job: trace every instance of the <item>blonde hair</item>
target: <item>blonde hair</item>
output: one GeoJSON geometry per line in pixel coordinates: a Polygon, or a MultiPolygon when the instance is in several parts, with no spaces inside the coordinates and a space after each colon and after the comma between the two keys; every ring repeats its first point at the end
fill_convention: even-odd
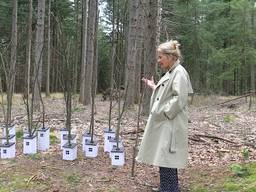
{"type": "Polygon", "coordinates": [[[180,46],[179,42],[176,40],[172,40],[168,41],[159,45],[157,49],[157,51],[161,53],[175,56],[177,59],[181,59],[181,53],[179,48],[180,46]]]}

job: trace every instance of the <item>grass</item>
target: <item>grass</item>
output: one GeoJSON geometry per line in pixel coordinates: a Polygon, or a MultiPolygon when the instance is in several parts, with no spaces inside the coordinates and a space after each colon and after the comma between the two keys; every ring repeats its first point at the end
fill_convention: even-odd
{"type": "Polygon", "coordinates": [[[79,106],[72,108],[72,112],[80,112],[84,110],[84,108],[82,107],[77,107],[79,106]]]}
{"type": "Polygon", "coordinates": [[[30,178],[29,176],[18,173],[12,172],[12,174],[8,173],[1,173],[0,176],[0,184],[1,182],[0,188],[0,192],[6,192],[23,190],[25,191],[29,191],[29,189],[33,189],[37,188],[37,186],[41,188],[44,187],[46,187],[42,184],[41,186],[37,185],[37,183],[33,181],[32,181],[28,183],[29,178],[30,178]]]}
{"type": "Polygon", "coordinates": [[[229,115],[225,115],[223,118],[224,122],[229,123],[233,122],[235,120],[235,116],[230,114],[229,115]]]}
{"type": "Polygon", "coordinates": [[[228,174],[223,174],[219,171],[218,175],[212,175],[210,172],[209,174],[199,173],[197,175],[193,174],[193,182],[190,186],[191,192],[256,192],[256,162],[251,162],[253,163],[245,164],[239,164],[241,165],[236,164],[232,165],[228,168],[226,168],[228,172],[228,174]],[[237,174],[237,169],[234,169],[234,167],[239,167],[239,166],[248,171],[248,174],[237,174]],[[216,177],[216,179],[212,181],[212,177],[216,177]]]}
{"type": "Polygon", "coordinates": [[[27,155],[28,158],[32,160],[41,160],[42,158],[40,154],[41,153],[37,153],[35,154],[31,154],[27,155]]]}
{"type": "Polygon", "coordinates": [[[80,176],[74,173],[71,174],[66,177],[67,182],[72,185],[76,185],[76,184],[80,183],[81,179],[82,178],[78,177],[80,176]]]}
{"type": "Polygon", "coordinates": [[[121,192],[121,190],[117,188],[112,186],[110,189],[109,188],[107,192],[121,192]]]}

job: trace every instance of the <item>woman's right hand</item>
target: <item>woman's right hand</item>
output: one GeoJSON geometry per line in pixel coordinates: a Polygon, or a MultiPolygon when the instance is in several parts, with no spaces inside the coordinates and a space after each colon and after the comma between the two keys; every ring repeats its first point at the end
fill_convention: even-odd
{"type": "Polygon", "coordinates": [[[151,78],[151,80],[147,79],[143,77],[142,80],[145,84],[154,90],[156,88],[156,84],[155,86],[153,75],[151,78]]]}

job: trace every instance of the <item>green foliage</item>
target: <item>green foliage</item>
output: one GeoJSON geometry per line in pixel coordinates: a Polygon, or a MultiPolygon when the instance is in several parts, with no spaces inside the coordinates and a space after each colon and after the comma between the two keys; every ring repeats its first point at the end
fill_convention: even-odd
{"type": "Polygon", "coordinates": [[[178,1],[168,0],[163,2],[163,23],[168,29],[162,33],[162,41],[166,41],[166,32],[170,34],[172,38],[177,39],[181,42],[184,59],[184,65],[190,74],[194,88],[196,92],[208,92],[211,90],[218,93],[233,94],[241,94],[249,91],[254,82],[248,81],[252,75],[250,65],[256,65],[255,55],[256,47],[256,40],[255,25],[256,9],[253,1],[238,0],[224,1],[211,1],[205,0],[199,1],[195,0],[187,1],[178,1]]]}
{"type": "Polygon", "coordinates": [[[21,139],[23,136],[23,130],[20,129],[16,131],[16,137],[17,139],[21,139]]]}
{"type": "Polygon", "coordinates": [[[53,132],[50,132],[50,143],[53,145],[59,142],[57,137],[56,136],[53,132]]]}
{"type": "Polygon", "coordinates": [[[231,164],[231,169],[235,176],[240,177],[244,177],[248,175],[249,173],[247,168],[241,165],[237,164],[233,164],[232,166],[231,164]]]}
{"type": "Polygon", "coordinates": [[[249,158],[249,152],[248,148],[243,148],[241,152],[242,155],[244,160],[248,160],[249,158]]]}
{"type": "MultiPolygon", "coordinates": [[[[256,9],[254,6],[255,1],[237,0],[224,1],[194,0],[187,1],[183,0],[166,0],[162,2],[162,19],[163,23],[161,32],[160,43],[169,39],[176,39],[180,41],[184,64],[190,75],[195,92],[205,93],[242,94],[249,91],[256,82],[252,82],[252,66],[256,67],[256,22],[256,9]]],[[[72,52],[76,53],[71,56],[70,61],[71,65],[78,64],[75,68],[79,80],[81,65],[81,26],[82,20],[81,1],[78,1],[78,22],[76,19],[76,12],[75,1],[65,0],[52,0],[51,17],[52,51],[51,55],[54,65],[51,66],[51,87],[52,91],[60,91],[61,87],[59,83],[60,75],[59,71],[63,62],[60,54],[61,44],[65,43],[63,39],[70,41],[72,52]],[[77,53],[78,59],[75,58],[77,53]],[[78,38],[78,46],[76,43],[78,38]]],[[[98,33],[98,43],[99,47],[98,56],[99,65],[98,72],[98,91],[106,90],[109,86],[110,79],[111,38],[113,7],[115,8],[115,25],[118,38],[116,51],[120,64],[125,64],[126,44],[126,36],[128,29],[128,0],[122,1],[100,0],[101,14],[98,33]]],[[[28,1],[18,1],[18,40],[17,63],[19,67],[17,70],[17,78],[15,90],[22,91],[24,82],[25,59],[28,11],[28,1]]],[[[7,64],[9,59],[11,31],[12,1],[0,1],[0,52],[3,52],[4,58],[7,64]]],[[[33,1],[33,22],[32,26],[34,35],[36,29],[37,1],[33,1]]],[[[46,3],[45,30],[47,30],[47,16],[48,0],[46,3]]],[[[44,65],[46,62],[45,53],[43,60],[44,65]]],[[[46,66],[42,66],[45,71],[46,66]]],[[[44,83],[41,87],[45,88],[44,83]]],[[[125,77],[122,71],[122,77],[125,77]]]]}
{"type": "MultiPolygon", "coordinates": [[[[231,165],[231,169],[235,176],[240,177],[244,177],[249,175],[249,170],[248,166],[244,163],[243,164],[239,165],[241,164],[233,164],[231,165]]],[[[244,161],[249,159],[249,152],[248,148],[243,148],[241,152],[241,154],[243,158],[244,161]]]]}
{"type": "Polygon", "coordinates": [[[100,52],[99,61],[99,70],[98,68],[99,73],[98,82],[99,80],[98,89],[101,92],[105,90],[109,87],[110,87],[110,82],[111,68],[110,57],[111,53],[110,38],[107,33],[103,32],[103,28],[100,27],[98,31],[99,41],[99,54],[100,52]]]}

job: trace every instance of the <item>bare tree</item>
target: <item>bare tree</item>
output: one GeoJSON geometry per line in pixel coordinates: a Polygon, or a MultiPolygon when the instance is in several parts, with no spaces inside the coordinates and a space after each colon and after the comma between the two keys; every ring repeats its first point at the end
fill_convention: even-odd
{"type": "MultiPolygon", "coordinates": [[[[62,58],[62,66],[59,72],[60,74],[60,80],[61,84],[64,94],[65,105],[66,113],[66,127],[68,131],[68,144],[71,145],[71,136],[72,138],[71,132],[72,126],[71,128],[72,110],[72,95],[73,90],[72,87],[72,83],[73,69],[72,62],[70,62],[71,52],[70,54],[71,41],[63,34],[61,29],[60,28],[60,33],[59,37],[61,38],[61,44],[62,51],[58,53],[62,58]]],[[[61,27],[61,23],[60,26],[61,27]]]]}
{"type": "Polygon", "coordinates": [[[50,74],[51,58],[51,0],[48,0],[49,4],[48,2],[48,24],[47,28],[48,26],[47,37],[48,37],[47,42],[47,64],[46,81],[46,96],[50,96],[50,74]]]}
{"type": "Polygon", "coordinates": [[[113,0],[112,3],[113,7],[112,14],[112,32],[111,37],[112,43],[111,41],[112,46],[111,53],[111,65],[110,85],[110,97],[109,110],[108,127],[109,131],[111,131],[111,127],[112,111],[113,97],[114,80],[114,69],[115,65],[116,49],[116,40],[115,23],[115,1],[113,0]]]}
{"type": "MultiPolygon", "coordinates": [[[[17,0],[13,0],[12,3],[12,33],[10,45],[11,47],[11,54],[10,63],[9,65],[4,61],[2,53],[0,54],[2,66],[2,68],[5,74],[6,89],[7,97],[7,104],[6,111],[4,107],[3,100],[2,102],[2,106],[4,114],[5,127],[7,143],[8,145],[9,141],[9,127],[11,126],[12,120],[12,101],[14,90],[16,65],[17,49],[17,9],[18,5],[17,4],[17,0]]],[[[2,95],[2,100],[3,98],[2,81],[0,77],[1,84],[0,82],[0,87],[2,95]]]]}
{"type": "Polygon", "coordinates": [[[135,175],[135,158],[137,154],[137,151],[139,136],[138,134],[140,126],[140,117],[141,113],[142,101],[144,92],[144,88],[142,88],[142,90],[140,94],[139,103],[138,111],[137,120],[136,134],[135,143],[133,149],[132,167],[132,169],[131,174],[133,178],[135,175]]]}
{"type": "Polygon", "coordinates": [[[11,114],[12,102],[12,98],[14,90],[15,78],[16,59],[17,55],[17,0],[13,0],[13,4],[12,21],[12,28],[11,47],[11,55],[10,66],[8,72],[7,79],[6,83],[7,83],[7,120],[6,119],[7,124],[11,123],[11,118],[12,120],[11,114]]]}
{"type": "Polygon", "coordinates": [[[28,18],[27,35],[26,53],[26,64],[25,69],[26,67],[25,76],[25,82],[26,86],[24,86],[24,96],[27,98],[30,92],[28,88],[29,88],[30,84],[30,79],[31,61],[31,54],[32,36],[32,8],[33,10],[32,4],[32,0],[29,0],[29,11],[28,18]]]}

